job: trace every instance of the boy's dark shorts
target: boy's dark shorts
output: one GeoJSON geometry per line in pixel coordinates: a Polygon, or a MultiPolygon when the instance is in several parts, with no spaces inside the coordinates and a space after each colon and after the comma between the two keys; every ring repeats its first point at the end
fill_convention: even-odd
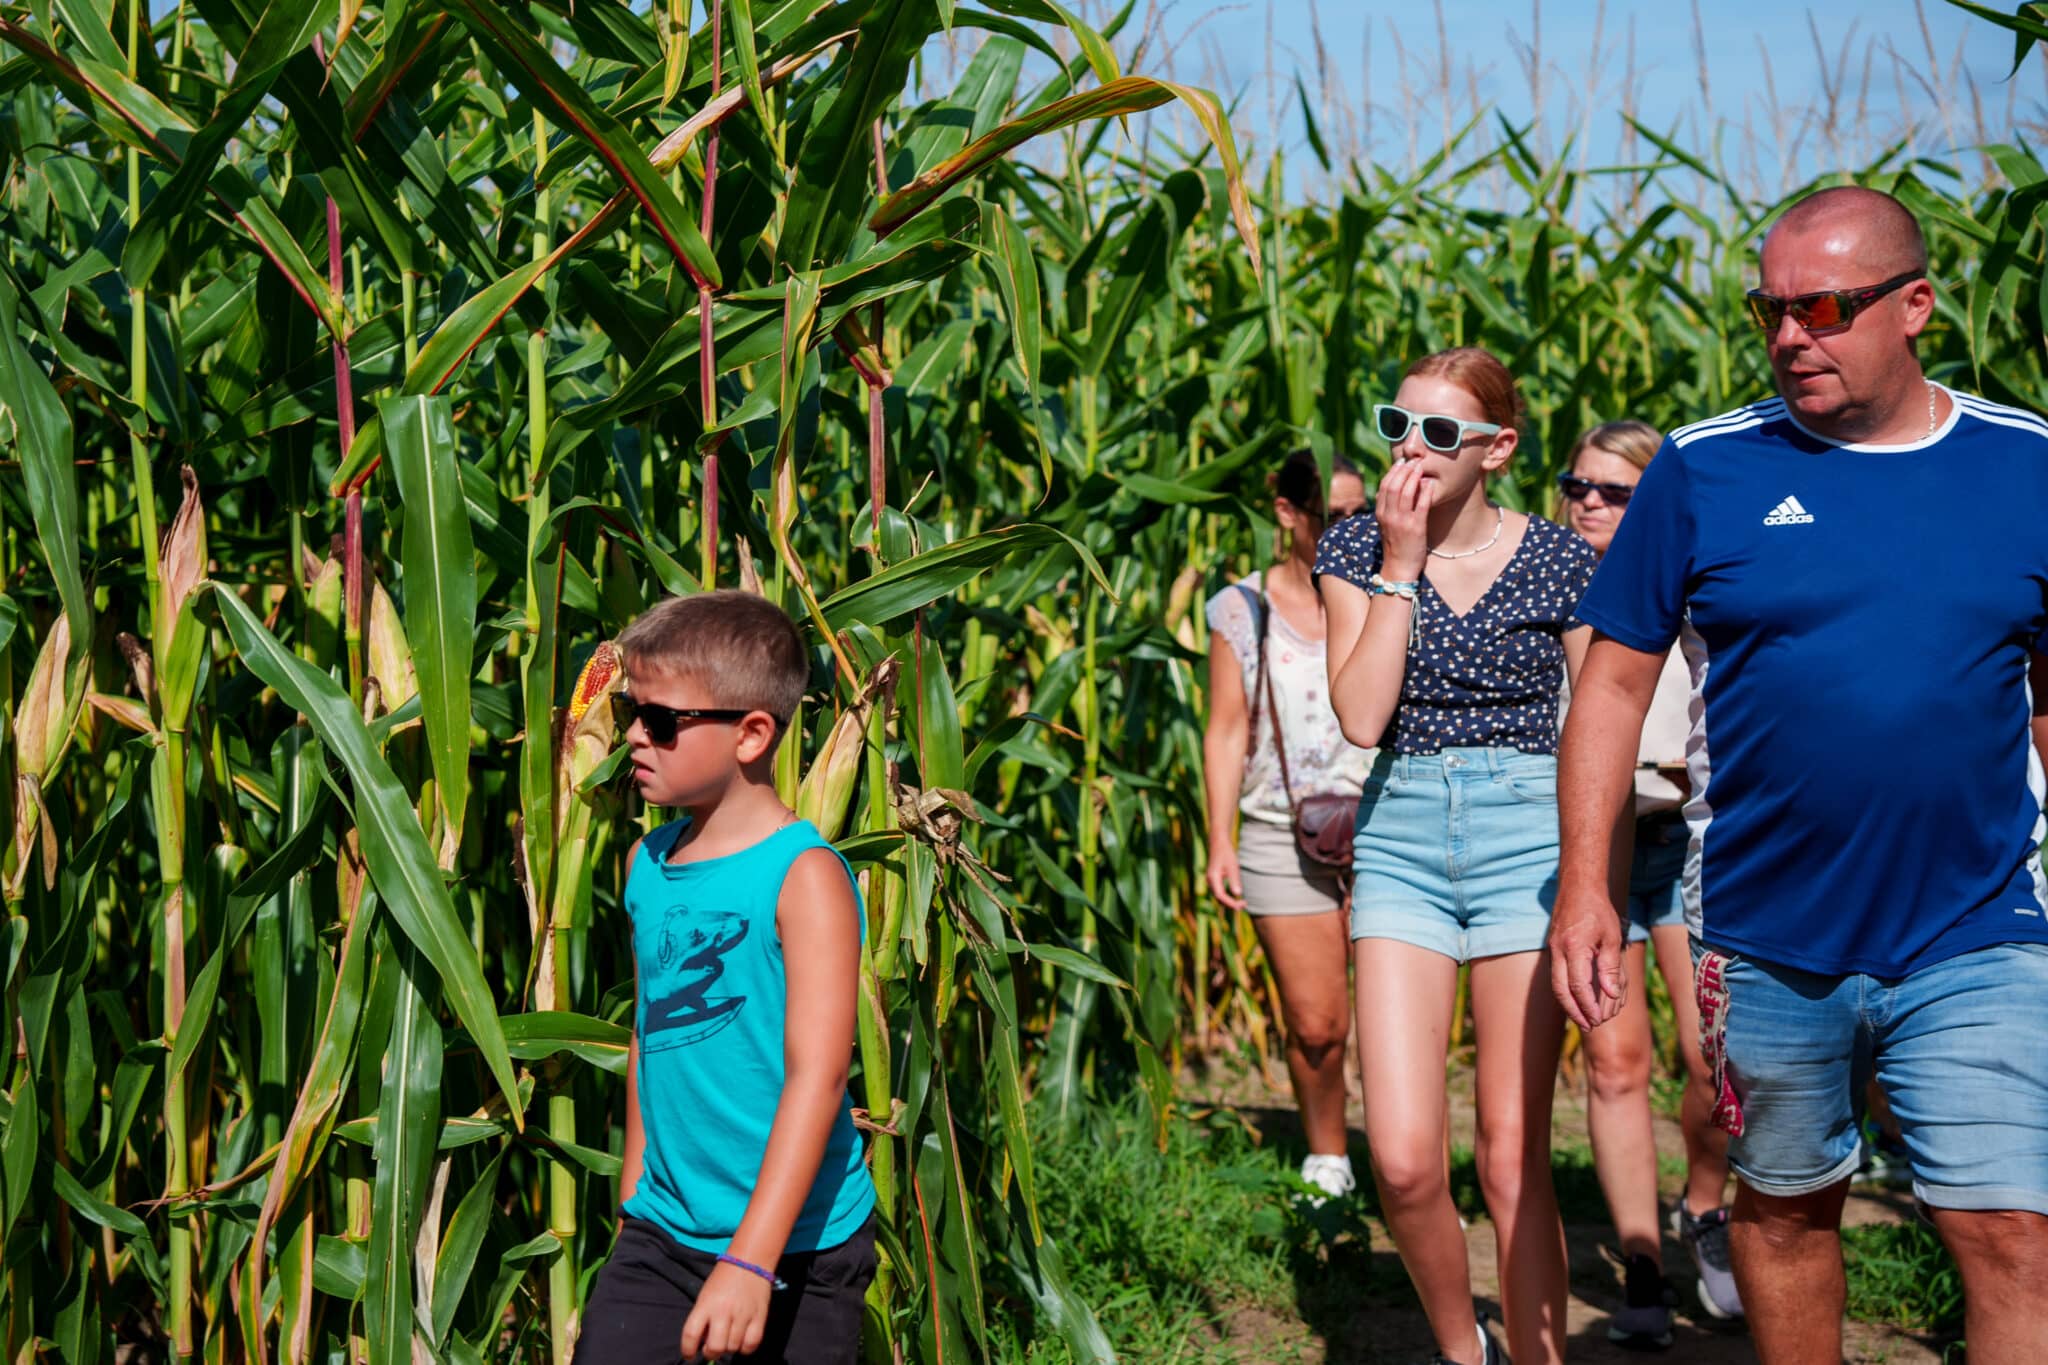
{"type": "MultiPolygon", "coordinates": [[[[680,1244],[653,1223],[626,1215],[609,1261],[600,1271],[584,1309],[575,1365],[673,1365],[680,1360],[681,1333],[706,1278],[717,1265],[716,1255],[680,1244]]],[[[784,1254],[776,1270],[789,1287],[773,1292],[763,1343],[757,1352],[740,1358],[754,1365],[852,1365],[856,1361],[864,1295],[877,1270],[873,1215],[842,1244],[810,1252],[784,1254]]]]}

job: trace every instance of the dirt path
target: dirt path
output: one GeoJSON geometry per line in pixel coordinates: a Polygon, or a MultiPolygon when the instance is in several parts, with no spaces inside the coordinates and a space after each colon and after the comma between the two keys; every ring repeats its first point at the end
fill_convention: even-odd
{"type": "MultiPolygon", "coordinates": [[[[1376,1218],[1366,1218],[1370,1247],[1357,1237],[1338,1239],[1321,1276],[1299,1283],[1295,1316],[1250,1307],[1228,1316],[1222,1335],[1247,1359],[1308,1365],[1422,1360],[1434,1346],[1387,1232],[1376,1218]]],[[[1649,1358],[1677,1365],[1724,1365],[1756,1359],[1742,1323],[1715,1321],[1698,1304],[1694,1271],[1687,1252],[1666,1233],[1662,1260],[1680,1297],[1673,1348],[1649,1357],[1609,1343],[1606,1324],[1623,1301],[1619,1272],[1601,1249],[1613,1241],[1591,1168],[1560,1163],[1557,1172],[1572,1274],[1567,1353],[1574,1365],[1640,1365],[1649,1358]]],[[[1228,1106],[1284,1151],[1300,1148],[1299,1128],[1283,1072],[1263,1076],[1221,1067],[1187,1077],[1182,1092],[1186,1103],[1228,1106]]],[[[1856,1365],[1939,1365],[1941,1344],[1897,1329],[1851,1322],[1845,1328],[1845,1359],[1856,1365]]],[[[1497,1317],[1500,1310],[1493,1227],[1474,1207],[1467,1236],[1474,1293],[1497,1317]]],[[[1850,1197],[1844,1220],[1851,1223],[1897,1222],[1912,1215],[1906,1196],[1859,1190],[1850,1197]]],[[[1569,1095],[1560,1089],[1555,1111],[1554,1150],[1565,1153],[1588,1143],[1583,1091],[1569,1095]]],[[[1452,1084],[1452,1143],[1468,1150],[1474,1136],[1470,1069],[1458,1070],[1452,1084]]],[[[1667,1157],[1684,1151],[1677,1123],[1659,1115],[1656,1120],[1658,1150],[1667,1157]]],[[[1355,1161],[1365,1148],[1354,1063],[1349,1121],[1355,1161]]],[[[1683,1178],[1667,1168],[1660,1180],[1664,1208],[1676,1199],[1683,1178]]]]}

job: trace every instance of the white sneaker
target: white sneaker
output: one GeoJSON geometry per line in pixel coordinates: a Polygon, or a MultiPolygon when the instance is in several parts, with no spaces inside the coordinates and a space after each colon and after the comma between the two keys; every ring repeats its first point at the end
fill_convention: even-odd
{"type": "MultiPolygon", "coordinates": [[[[1356,1181],[1351,1162],[1347,1155],[1312,1154],[1305,1158],[1300,1170],[1300,1178],[1306,1183],[1323,1191],[1325,1196],[1341,1198],[1350,1194],[1356,1189],[1356,1181]]],[[[1325,1200],[1321,1198],[1309,1198],[1311,1207],[1320,1207],[1325,1200]]]]}

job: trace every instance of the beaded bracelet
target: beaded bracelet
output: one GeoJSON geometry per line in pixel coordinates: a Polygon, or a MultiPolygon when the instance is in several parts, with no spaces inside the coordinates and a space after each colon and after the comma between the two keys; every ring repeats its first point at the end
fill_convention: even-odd
{"type": "Polygon", "coordinates": [[[768,1281],[773,1290],[784,1290],[789,1286],[773,1272],[736,1257],[728,1253],[720,1253],[717,1258],[719,1263],[728,1264],[768,1281]]]}

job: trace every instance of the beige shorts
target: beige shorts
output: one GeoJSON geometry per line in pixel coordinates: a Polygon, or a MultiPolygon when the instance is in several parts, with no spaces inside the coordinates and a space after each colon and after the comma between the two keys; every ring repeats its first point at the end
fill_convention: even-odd
{"type": "Polygon", "coordinates": [[[1243,893],[1249,913],[1258,916],[1283,916],[1316,914],[1341,910],[1346,902],[1339,870],[1320,866],[1301,855],[1291,826],[1247,818],[1240,822],[1238,853],[1243,893]]]}

